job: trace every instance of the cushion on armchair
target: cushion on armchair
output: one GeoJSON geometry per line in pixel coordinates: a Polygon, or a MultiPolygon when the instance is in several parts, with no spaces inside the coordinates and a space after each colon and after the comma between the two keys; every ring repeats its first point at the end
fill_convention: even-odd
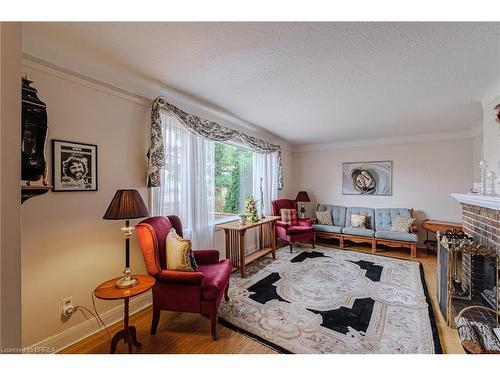
{"type": "Polygon", "coordinates": [[[176,234],[176,230],[172,228],[168,234],[166,240],[166,269],[172,271],[183,271],[192,272],[197,271],[198,267],[192,251],[191,241],[183,238],[176,234]]]}
{"type": "Polygon", "coordinates": [[[298,225],[298,219],[297,210],[295,209],[284,209],[283,207],[280,211],[281,217],[281,221],[293,225],[298,225]]]}

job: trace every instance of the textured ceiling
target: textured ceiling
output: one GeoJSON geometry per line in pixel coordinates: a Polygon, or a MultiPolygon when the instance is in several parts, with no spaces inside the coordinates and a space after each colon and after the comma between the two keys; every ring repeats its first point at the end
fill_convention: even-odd
{"type": "Polygon", "coordinates": [[[121,87],[133,89],[141,80],[167,86],[201,99],[242,119],[278,135],[293,144],[301,144],[449,132],[470,129],[481,125],[481,101],[500,87],[500,23],[24,23],[23,28],[23,51],[44,60],[121,87]]]}

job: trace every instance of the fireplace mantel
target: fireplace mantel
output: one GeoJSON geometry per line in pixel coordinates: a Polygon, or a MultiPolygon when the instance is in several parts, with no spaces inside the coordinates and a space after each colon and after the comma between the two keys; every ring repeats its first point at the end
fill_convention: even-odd
{"type": "Polygon", "coordinates": [[[461,203],[465,204],[478,206],[500,211],[500,195],[488,195],[470,194],[456,193],[452,193],[451,196],[461,203]]]}

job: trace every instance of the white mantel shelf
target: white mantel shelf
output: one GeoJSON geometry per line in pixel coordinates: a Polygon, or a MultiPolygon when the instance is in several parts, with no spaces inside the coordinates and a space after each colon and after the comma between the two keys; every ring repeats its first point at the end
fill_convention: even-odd
{"type": "Polygon", "coordinates": [[[488,195],[470,194],[456,193],[452,193],[451,196],[461,203],[483,207],[495,210],[500,210],[500,195],[488,195]]]}

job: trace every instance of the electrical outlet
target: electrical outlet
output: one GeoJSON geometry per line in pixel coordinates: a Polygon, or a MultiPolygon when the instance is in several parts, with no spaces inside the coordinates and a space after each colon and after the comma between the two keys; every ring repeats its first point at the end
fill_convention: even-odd
{"type": "Polygon", "coordinates": [[[69,316],[75,311],[75,309],[72,302],[72,297],[68,297],[62,300],[62,313],[63,315],[68,317],[69,316]]]}

